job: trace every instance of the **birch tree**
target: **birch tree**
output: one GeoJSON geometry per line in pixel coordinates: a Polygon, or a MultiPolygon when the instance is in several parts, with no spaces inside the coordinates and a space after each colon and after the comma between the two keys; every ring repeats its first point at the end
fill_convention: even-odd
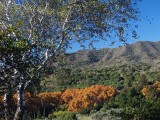
{"type": "Polygon", "coordinates": [[[130,21],[138,20],[139,11],[136,7],[137,0],[21,0],[1,0],[0,3],[0,59],[0,85],[6,86],[7,90],[4,96],[5,115],[5,119],[7,120],[11,119],[8,101],[13,91],[17,91],[17,96],[18,100],[17,105],[17,109],[14,116],[14,120],[22,120],[24,112],[25,105],[25,101],[24,94],[29,84],[35,80],[35,79],[39,79],[41,75],[47,66],[55,61],[56,57],[65,52],[69,48],[70,48],[73,42],[77,42],[82,46],[92,46],[96,40],[104,40],[108,42],[113,43],[117,41],[113,38],[120,38],[117,40],[125,43],[130,35],[131,36],[136,38],[137,36],[133,26],[131,26],[130,21]]]}

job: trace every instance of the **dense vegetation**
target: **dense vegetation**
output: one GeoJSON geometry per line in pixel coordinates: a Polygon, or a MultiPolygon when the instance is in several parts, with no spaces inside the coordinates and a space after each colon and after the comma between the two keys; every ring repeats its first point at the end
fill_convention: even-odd
{"type": "MultiPolygon", "coordinates": [[[[47,115],[53,111],[60,109],[61,110],[66,110],[76,112],[81,112],[88,109],[90,110],[96,108],[100,105],[106,101],[107,101],[112,97],[116,95],[117,93],[116,89],[110,86],[96,85],[83,89],[68,89],[63,92],[44,92],[37,95],[36,95],[29,93],[30,92],[25,93],[26,101],[26,113],[30,115],[33,119],[35,115],[40,115],[40,116],[45,115],[43,116],[47,115]]],[[[17,94],[15,94],[13,95],[12,106],[11,110],[15,111],[17,102],[17,94]]],[[[0,104],[3,104],[3,97],[0,97],[0,104]]],[[[3,111],[3,106],[0,110],[3,111]]]]}
{"type": "Polygon", "coordinates": [[[15,116],[12,118],[15,120],[22,120],[25,112],[25,93],[30,85],[30,84],[35,85],[35,81],[39,80],[43,74],[47,66],[50,66],[50,63],[56,61],[58,56],[65,54],[68,49],[75,46],[71,43],[78,43],[82,48],[86,47],[93,48],[95,42],[100,40],[104,40],[111,44],[115,43],[114,37],[119,38],[118,42],[119,41],[125,44],[129,36],[135,38],[139,37],[136,32],[137,25],[131,24],[133,23],[129,21],[135,21],[139,20],[139,9],[137,8],[137,4],[139,0],[127,0],[125,1],[119,0],[52,0],[1,0],[0,3],[0,87],[2,86],[5,90],[4,92],[1,87],[0,90],[2,91],[4,98],[4,118],[7,120],[11,120],[11,116],[15,116]],[[11,102],[12,94],[16,91],[17,93],[17,105],[16,112],[13,113],[10,109],[12,105],[11,102]]]}
{"type": "MultiPolygon", "coordinates": [[[[124,119],[128,120],[133,119],[139,119],[143,120],[150,119],[159,119],[160,101],[159,94],[160,96],[160,82],[156,80],[160,80],[160,74],[158,70],[153,70],[153,68],[145,64],[133,65],[116,66],[111,68],[93,69],[76,69],[62,68],[62,67],[55,69],[48,68],[46,72],[49,76],[41,78],[41,83],[37,84],[37,87],[31,86],[27,93],[25,94],[26,100],[26,115],[32,118],[43,119],[45,117],[49,119],[53,119],[68,120],[72,119],[77,120],[77,116],[80,120],[82,116],[87,116],[94,120],[113,119],[113,120],[120,119],[124,119]],[[114,87],[112,87],[104,85],[110,85],[114,87]],[[58,72],[60,74],[55,74],[58,72]]],[[[14,102],[12,106],[13,112],[16,108],[16,93],[13,97],[14,102]]],[[[0,101],[0,105],[3,106],[3,97],[1,97],[0,101]]],[[[0,109],[3,110],[2,106],[0,109]]]]}
{"type": "MultiPolygon", "coordinates": [[[[160,79],[160,72],[145,64],[136,64],[110,67],[102,67],[98,69],[88,68],[81,69],[75,68],[67,68],[65,65],[61,64],[61,66],[55,65],[61,55],[66,54],[66,50],[72,46],[72,43],[78,43],[83,47],[93,47],[95,41],[104,40],[112,38],[119,38],[119,41],[125,44],[129,35],[137,39],[137,35],[134,29],[139,27],[136,25],[131,26],[131,22],[138,20],[139,11],[137,7],[137,2],[142,0],[57,0],[27,0],[23,1],[11,0],[1,0],[0,3],[0,85],[0,92],[3,92],[0,96],[0,119],[10,120],[37,119],[75,120],[84,116],[88,116],[94,120],[103,120],[103,118],[128,120],[133,119],[143,120],[150,119],[160,119],[160,116],[159,81],[155,82],[155,81],[160,79]]],[[[89,58],[90,63],[99,61],[93,53],[86,57],[89,58]]],[[[108,43],[114,44],[116,40],[112,40],[108,43]]],[[[132,56],[128,56],[128,61],[132,60],[132,56]]]]}
{"type": "Polygon", "coordinates": [[[82,88],[90,86],[95,84],[110,85],[118,89],[119,90],[136,85],[146,85],[148,81],[149,82],[153,82],[156,80],[160,80],[160,73],[158,69],[156,70],[155,70],[150,66],[146,64],[135,64],[131,65],[127,65],[111,67],[105,67],[101,69],[83,68],[85,69],[76,69],[70,68],[60,67],[56,69],[54,67],[53,69],[49,68],[48,71],[45,71],[50,75],[48,75],[41,80],[41,91],[51,91],[64,90],[67,88],[82,88]]]}
{"type": "Polygon", "coordinates": [[[109,102],[105,102],[100,106],[97,108],[93,108],[89,110],[83,111],[82,114],[90,114],[88,115],[94,119],[100,119],[100,120],[107,117],[109,118],[116,119],[129,119],[129,120],[134,118],[137,119],[159,119],[159,117],[160,113],[158,112],[160,109],[159,104],[160,106],[159,91],[157,91],[159,87],[159,82],[156,82],[156,80],[160,80],[160,73],[157,68],[157,70],[146,64],[132,64],[134,65],[129,65],[117,66],[109,68],[106,67],[101,69],[71,69],[67,68],[65,69],[60,68],[56,70],[51,70],[51,68],[49,73],[55,73],[53,74],[48,75],[48,77],[42,79],[41,84],[42,91],[62,90],[62,91],[66,89],[67,88],[83,88],[96,84],[106,85],[110,85],[114,87],[118,90],[118,95],[112,99],[109,100],[109,102]],[[59,70],[61,74],[56,74],[59,70]],[[149,98],[145,95],[150,95],[150,97],[149,98]],[[153,89],[156,88],[157,90],[153,89]]]}

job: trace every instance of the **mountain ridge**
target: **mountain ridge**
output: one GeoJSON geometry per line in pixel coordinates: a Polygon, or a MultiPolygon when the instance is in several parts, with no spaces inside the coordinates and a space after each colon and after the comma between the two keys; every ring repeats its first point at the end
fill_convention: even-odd
{"type": "Polygon", "coordinates": [[[157,67],[160,67],[160,41],[156,42],[146,41],[139,41],[132,44],[128,44],[124,46],[117,48],[104,48],[97,50],[80,50],[74,53],[70,53],[67,57],[67,64],[71,67],[79,67],[77,68],[86,67],[108,67],[117,65],[130,64],[139,63],[143,63],[157,67]]]}

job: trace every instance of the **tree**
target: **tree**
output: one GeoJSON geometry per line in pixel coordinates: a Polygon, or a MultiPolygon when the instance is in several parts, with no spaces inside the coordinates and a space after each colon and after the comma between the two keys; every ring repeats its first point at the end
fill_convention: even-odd
{"type": "Polygon", "coordinates": [[[117,90],[114,88],[110,86],[97,85],[93,85],[93,86],[85,88],[86,89],[68,89],[64,92],[63,93],[61,97],[65,103],[67,107],[68,110],[70,111],[74,111],[79,112],[83,110],[89,109],[91,107],[95,107],[99,105],[97,104],[101,104],[103,103],[109,99],[117,94],[117,90]]]}
{"type": "MultiPolygon", "coordinates": [[[[92,46],[94,41],[100,39],[108,40],[108,38],[119,37],[119,40],[125,43],[129,34],[125,29],[129,29],[131,32],[133,37],[136,37],[136,32],[130,26],[129,21],[133,20],[137,20],[137,16],[139,12],[135,5],[138,0],[103,0],[105,1],[97,0],[32,0],[0,0],[0,29],[1,27],[0,36],[0,74],[1,72],[0,80],[3,86],[11,86],[9,92],[16,90],[18,95],[17,108],[15,115],[14,120],[21,120],[23,116],[25,104],[24,92],[25,92],[29,84],[40,78],[46,67],[50,65],[50,63],[54,62],[57,56],[64,52],[70,47],[72,42],[78,42],[82,46],[88,45],[92,46]]],[[[8,101],[6,96],[5,101],[8,101]]],[[[6,116],[9,116],[6,111],[6,116]]],[[[8,117],[6,117],[6,119],[11,119],[8,117]]],[[[115,41],[110,42],[114,43],[115,41]]]]}
{"type": "Polygon", "coordinates": [[[148,80],[146,74],[142,74],[139,76],[139,80],[136,86],[137,91],[141,91],[142,90],[144,86],[148,85],[148,80]]]}

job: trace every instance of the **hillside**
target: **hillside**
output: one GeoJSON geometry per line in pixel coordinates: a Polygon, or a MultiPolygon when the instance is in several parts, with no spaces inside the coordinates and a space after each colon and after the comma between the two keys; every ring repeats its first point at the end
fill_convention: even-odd
{"type": "Polygon", "coordinates": [[[125,46],[117,48],[105,48],[97,50],[81,50],[71,54],[69,54],[67,61],[69,66],[72,67],[87,67],[85,66],[92,67],[108,67],[118,65],[128,64],[143,63],[154,66],[154,67],[159,68],[160,66],[160,42],[141,41],[140,41],[133,44],[129,44],[125,46]]]}
{"type": "MultiPolygon", "coordinates": [[[[160,42],[151,42],[146,41],[142,42],[139,42],[121,47],[112,49],[106,48],[98,50],[84,50],[78,51],[74,53],[66,55],[68,59],[64,57],[65,62],[61,62],[59,67],[55,67],[49,75],[42,79],[40,84],[41,92],[45,92],[44,96],[48,92],[49,94],[56,91],[61,91],[62,97],[60,97],[67,101],[71,98],[74,98],[69,103],[71,110],[80,110],[78,114],[76,114],[78,120],[98,120],[96,119],[103,120],[109,119],[118,120],[129,120],[134,119],[147,120],[159,120],[160,100],[159,95],[160,97],[160,72],[158,68],[160,68],[160,42]],[[105,101],[100,100],[100,104],[95,103],[94,101],[97,101],[96,96],[100,97],[103,99],[109,95],[102,91],[98,93],[96,88],[97,84],[99,86],[111,86],[116,89],[116,94],[112,98],[105,101]],[[80,96],[76,96],[76,92],[80,94],[80,96]],[[92,106],[86,107],[82,106],[90,105],[92,106]],[[82,93],[79,91],[83,89],[82,93]],[[91,93],[87,93],[88,90],[91,93]],[[64,63],[69,62],[67,64],[64,63]]],[[[59,111],[49,115],[49,116],[54,118],[61,113],[64,119],[64,114],[75,114],[74,112],[63,111],[59,111]]],[[[63,108],[58,108],[64,110],[64,105],[63,108]]],[[[110,93],[113,91],[109,89],[110,93]]]]}
{"type": "Polygon", "coordinates": [[[72,87],[81,88],[96,84],[101,84],[110,85],[117,88],[122,89],[123,87],[127,82],[124,81],[132,80],[128,82],[130,83],[140,81],[140,76],[144,74],[148,81],[152,82],[156,80],[160,80],[160,75],[159,71],[160,65],[160,42],[152,42],[144,41],[142,42],[137,42],[133,44],[127,45],[122,47],[109,49],[110,48],[105,48],[98,50],[84,50],[78,51],[74,53],[66,55],[65,60],[64,63],[60,61],[59,65],[61,66],[52,68],[53,71],[51,72],[49,77],[47,76],[41,84],[43,89],[43,91],[62,90],[72,87]]]}

